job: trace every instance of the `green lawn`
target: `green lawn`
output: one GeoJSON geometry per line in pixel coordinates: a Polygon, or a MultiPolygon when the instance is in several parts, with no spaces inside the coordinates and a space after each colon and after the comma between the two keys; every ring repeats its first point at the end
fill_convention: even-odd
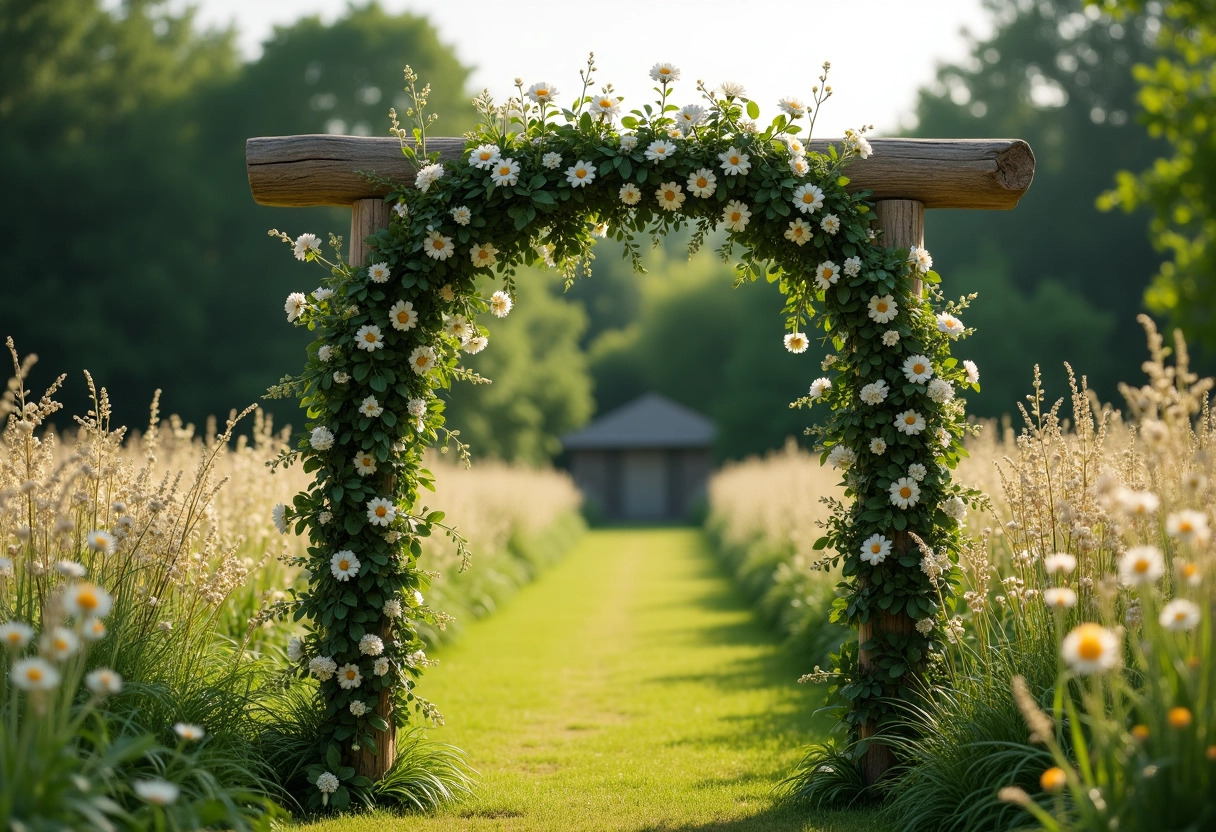
{"type": "Polygon", "coordinates": [[[432,816],[359,815],[301,827],[314,832],[428,832],[432,830],[690,830],[725,832],[811,830],[842,832],[875,828],[870,813],[807,817],[774,806],[771,789],[796,763],[804,745],[825,735],[827,725],[810,717],[818,703],[816,692],[795,684],[805,667],[756,620],[748,605],[719,568],[699,531],[688,529],[593,531],[570,555],[488,620],[471,624],[458,645],[444,651],[424,682],[424,693],[443,708],[448,723],[432,736],[463,748],[482,777],[476,797],[432,816]]]}

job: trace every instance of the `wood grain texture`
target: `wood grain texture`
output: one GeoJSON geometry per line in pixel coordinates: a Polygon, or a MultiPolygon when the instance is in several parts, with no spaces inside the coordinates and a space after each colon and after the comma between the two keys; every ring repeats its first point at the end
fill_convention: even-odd
{"type": "MultiPolygon", "coordinates": [[[[919,201],[926,208],[985,209],[1012,209],[1032,182],[1035,160],[1028,143],[1015,139],[872,139],[873,157],[849,165],[850,191],[870,190],[872,200],[903,199],[919,201]]],[[[350,205],[358,200],[382,196],[384,192],[360,173],[374,173],[406,185],[413,182],[413,168],[401,153],[398,139],[323,135],[248,138],[246,150],[247,172],[253,197],[258,203],[275,206],[350,205]]],[[[455,160],[463,154],[464,140],[456,138],[428,139],[428,149],[439,151],[443,160],[455,160]]],[[[811,150],[822,151],[841,140],[812,140],[811,150]]]]}

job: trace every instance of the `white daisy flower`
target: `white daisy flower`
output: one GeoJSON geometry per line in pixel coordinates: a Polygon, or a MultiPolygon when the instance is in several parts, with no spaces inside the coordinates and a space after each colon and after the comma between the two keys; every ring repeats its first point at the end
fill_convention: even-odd
{"type": "Polygon", "coordinates": [[[1051,587],[1043,590],[1042,596],[1045,603],[1049,608],[1058,609],[1068,609],[1075,606],[1078,599],[1075,591],[1066,587],[1051,587]]]}
{"type": "Polygon", "coordinates": [[[1169,534],[1182,542],[1201,546],[1207,544],[1211,536],[1207,516],[1199,511],[1185,509],[1169,515],[1166,522],[1166,529],[1169,534]]]}
{"type": "Polygon", "coordinates": [[[1048,575],[1059,573],[1064,574],[1069,574],[1075,570],[1077,566],[1077,561],[1076,557],[1070,554],[1061,552],[1045,556],[1043,560],[1044,569],[1048,575]]]}
{"type": "MultiPolygon", "coordinates": [[[[97,642],[103,639],[107,633],[107,629],[104,623],[100,618],[94,617],[90,617],[85,620],[81,626],[81,635],[83,639],[89,642],[97,642]]],[[[4,641],[1,637],[0,641],[4,641]]]]}
{"type": "Polygon", "coordinates": [[[882,334],[882,342],[884,346],[894,346],[899,342],[900,338],[899,332],[896,330],[888,330],[882,334]]]}
{"type": "Polygon", "coordinates": [[[356,332],[355,339],[356,346],[369,352],[373,352],[383,348],[384,344],[382,333],[378,326],[369,324],[363,326],[356,332]]]}
{"type": "Polygon", "coordinates": [[[288,322],[293,322],[300,319],[307,308],[307,300],[305,294],[298,292],[293,292],[287,296],[284,306],[288,322]]]}
{"type": "Polygon", "coordinates": [[[888,323],[896,317],[898,312],[898,307],[892,295],[889,294],[882,296],[873,295],[869,302],[868,316],[877,323],[888,323]]]}
{"type": "Polygon", "coordinates": [[[554,152],[546,152],[542,158],[542,164],[546,169],[554,170],[560,167],[562,163],[562,158],[561,154],[554,152]]]}
{"type": "Polygon", "coordinates": [[[389,313],[390,322],[394,329],[401,331],[407,331],[413,328],[418,322],[418,315],[411,301],[399,300],[390,308],[389,313]]]}
{"type": "Polygon", "coordinates": [[[327,681],[333,676],[337,669],[336,662],[330,657],[317,656],[310,660],[309,665],[309,669],[313,676],[322,682],[327,681]]]}
{"type": "Polygon", "coordinates": [[[787,164],[790,170],[795,176],[800,177],[806,176],[809,173],[810,167],[808,162],[804,156],[795,156],[790,158],[787,164]]]}
{"type": "Polygon", "coordinates": [[[855,256],[846,259],[844,264],[843,271],[846,276],[854,277],[860,273],[861,265],[861,259],[855,256]]]}
{"type": "Polygon", "coordinates": [[[966,360],[963,363],[966,373],[966,378],[969,383],[973,384],[977,384],[980,376],[978,367],[974,361],[966,360]]]}
{"type": "Polygon", "coordinates": [[[927,396],[936,403],[943,404],[952,400],[956,394],[952,384],[941,378],[934,378],[929,383],[927,389],[927,396]]]}
{"type": "Polygon", "coordinates": [[[32,657],[14,661],[10,670],[10,679],[15,686],[23,690],[32,691],[45,691],[50,690],[57,686],[60,680],[60,674],[51,664],[41,657],[32,657]]]}
{"type": "Polygon", "coordinates": [[[725,81],[718,86],[718,91],[721,95],[729,100],[737,98],[744,98],[746,91],[743,85],[735,82],[725,81]]]}
{"type": "Polygon", "coordinates": [[[289,661],[293,662],[298,662],[303,656],[304,642],[298,637],[293,637],[289,639],[286,651],[289,661]]]}
{"type": "Polygon", "coordinates": [[[81,644],[75,633],[65,627],[58,626],[48,632],[44,633],[40,641],[40,647],[42,654],[58,661],[63,661],[78,650],[81,644]]]}
{"type": "Polygon", "coordinates": [[[498,250],[494,247],[492,243],[488,243],[475,244],[471,246],[469,251],[471,260],[475,268],[489,268],[493,266],[498,262],[496,257],[498,250]]]}
{"type": "Polygon", "coordinates": [[[924,418],[914,410],[908,410],[899,414],[895,417],[894,424],[895,428],[906,435],[916,435],[922,432],[926,425],[924,418]]]}
{"type": "MultiPolygon", "coordinates": [[[[826,291],[830,286],[835,284],[839,280],[840,271],[839,267],[831,260],[822,262],[817,266],[816,273],[816,280],[819,288],[826,291]]],[[[800,219],[794,222],[802,222],[800,219]]]]}
{"type": "Polygon", "coordinates": [[[699,198],[707,198],[713,195],[716,190],[716,175],[710,170],[706,168],[702,168],[690,174],[687,181],[687,185],[690,192],[695,196],[699,198]]]}
{"type": "Polygon", "coordinates": [[[526,95],[533,101],[537,103],[552,103],[555,97],[558,93],[558,89],[552,85],[542,81],[534,84],[527,90],[526,95]]]}
{"type": "Polygon", "coordinates": [[[795,243],[799,246],[804,245],[812,239],[812,228],[800,218],[790,222],[788,227],[783,236],[788,240],[795,243]]]}
{"type": "Polygon", "coordinates": [[[434,349],[429,346],[419,346],[412,351],[409,357],[409,364],[414,373],[418,375],[424,375],[432,369],[436,362],[436,355],[434,349]]]}
{"type": "Polygon", "coordinates": [[[487,170],[491,169],[500,157],[500,148],[494,144],[484,144],[479,146],[471,152],[468,161],[471,166],[478,169],[487,170]]]}
{"type": "Polygon", "coordinates": [[[415,185],[421,192],[426,193],[434,182],[445,175],[445,170],[442,164],[437,163],[433,163],[425,166],[418,171],[415,180],[415,185]]]}
{"type": "Polygon", "coordinates": [[[400,600],[395,597],[384,602],[382,609],[383,614],[387,617],[392,618],[397,618],[401,616],[402,612],[402,606],[400,600]]]}
{"type": "Polygon", "coordinates": [[[1132,516],[1147,517],[1156,513],[1160,506],[1160,498],[1151,491],[1141,491],[1125,488],[1119,488],[1116,492],[1115,497],[1116,501],[1124,512],[1132,516]]]}
{"type": "Polygon", "coordinates": [[[676,149],[674,142],[668,140],[656,139],[650,143],[644,154],[647,160],[655,162],[660,162],[670,157],[675,153],[676,149]]]}
{"type": "Polygon", "coordinates": [[[56,570],[61,576],[72,578],[83,578],[87,573],[87,569],[83,565],[73,561],[62,560],[56,563],[56,570]]]}
{"type": "Polygon", "coordinates": [[[649,75],[655,82],[666,83],[677,81],[680,77],[680,70],[672,63],[665,62],[661,63],[656,63],[651,69],[649,75]]]}
{"type": "Polygon", "coordinates": [[[907,468],[907,475],[917,482],[922,482],[927,475],[927,468],[922,464],[918,463],[914,463],[907,468]]]}
{"type": "Polygon", "coordinates": [[[338,581],[345,582],[358,575],[361,563],[351,550],[340,550],[331,557],[331,572],[338,581]]]}
{"type": "Polygon", "coordinates": [[[123,688],[123,682],[119,674],[107,668],[99,668],[88,673],[85,677],[85,684],[88,690],[96,696],[101,697],[119,694],[123,688]]]}
{"type": "Polygon", "coordinates": [[[846,469],[853,465],[856,461],[856,454],[849,448],[843,445],[837,445],[832,448],[827,458],[827,462],[835,469],[846,469]]]}
{"type": "Polygon", "coordinates": [[[1071,631],[1065,638],[1061,646],[1062,657],[1072,670],[1080,675],[1086,675],[1113,670],[1121,664],[1121,647],[1119,635],[1095,623],[1083,623],[1071,631]]]}
{"type": "Polygon", "coordinates": [[[512,158],[502,158],[495,161],[491,167],[491,178],[494,184],[500,186],[512,186],[517,183],[520,170],[519,163],[512,158]]]}
{"type": "Polygon", "coordinates": [[[116,541],[113,535],[103,530],[95,530],[86,535],[86,544],[89,549],[104,554],[113,554],[116,541]]]}
{"type": "Polygon", "coordinates": [[[468,338],[463,342],[462,347],[468,354],[477,354],[484,350],[488,345],[488,338],[483,335],[477,335],[468,338]]]}
{"type": "Polygon", "coordinates": [[[831,388],[832,384],[831,379],[824,377],[817,379],[810,385],[809,396],[812,400],[818,400],[827,390],[831,388]]]}
{"type": "Polygon", "coordinates": [[[387,674],[389,670],[390,663],[388,658],[382,657],[374,661],[373,672],[376,676],[383,676],[387,674]]]}
{"type": "Polygon", "coordinates": [[[319,361],[323,363],[327,363],[333,358],[333,346],[326,344],[318,348],[317,356],[319,361]]]}
{"type": "Polygon", "coordinates": [[[887,443],[880,437],[875,437],[870,440],[869,447],[870,453],[874,455],[880,455],[884,454],[887,448],[887,443]]]}
{"type": "Polygon", "coordinates": [[[568,183],[574,188],[584,187],[594,181],[596,177],[596,167],[589,162],[580,160],[566,170],[566,175],[568,183]]]}
{"type": "Polygon", "coordinates": [[[72,616],[104,618],[111,611],[113,604],[113,598],[107,591],[91,583],[73,583],[64,591],[63,602],[65,612],[72,616]]]}
{"type": "Polygon", "coordinates": [[[423,243],[423,251],[427,256],[440,261],[448,259],[453,253],[455,249],[452,238],[444,235],[440,231],[431,230],[427,235],[423,243]]]}
{"type": "Polygon", "coordinates": [[[380,262],[372,265],[368,267],[368,275],[370,280],[375,283],[384,283],[388,281],[390,277],[390,271],[387,262],[380,262]]]}
{"type": "Polygon", "coordinates": [[[173,783],[162,779],[152,779],[132,782],[132,787],[138,797],[149,804],[160,806],[171,805],[176,801],[180,793],[180,787],[173,783]]]}
{"type": "Polygon", "coordinates": [[[807,182],[794,190],[792,199],[794,207],[804,214],[812,213],[824,205],[824,192],[816,185],[807,182]]]}
{"type": "Polygon", "coordinates": [[[619,197],[622,203],[630,206],[635,205],[642,199],[642,192],[634,183],[626,183],[619,189],[619,197]]]}
{"type": "Polygon", "coordinates": [[[751,213],[749,207],[743,202],[736,200],[732,200],[725,205],[721,225],[729,230],[739,232],[743,231],[748,224],[751,213]]]}
{"type": "Polygon", "coordinates": [[[801,332],[787,333],[784,337],[784,345],[787,351],[796,354],[800,354],[806,351],[809,346],[809,340],[805,334],[801,332]]]}
{"type": "Polygon", "coordinates": [[[173,727],[174,732],[183,740],[189,742],[196,742],[202,740],[206,735],[205,731],[201,726],[180,722],[176,722],[173,727]]]}
{"type": "Polygon", "coordinates": [[[840,222],[837,216],[833,214],[827,214],[821,221],[820,225],[823,230],[830,235],[835,235],[839,230],[841,226],[840,222]]]}
{"type": "Polygon", "coordinates": [[[593,99],[590,106],[590,110],[601,118],[601,120],[608,120],[620,114],[620,99],[604,94],[593,99]]]}
{"type": "Polygon", "coordinates": [[[721,162],[720,166],[726,175],[746,175],[750,169],[750,155],[742,152],[737,147],[733,146],[717,155],[721,162]]]}
{"type": "Polygon", "coordinates": [[[913,265],[919,274],[925,274],[932,268],[933,260],[926,248],[913,246],[909,250],[908,262],[913,265]]]}
{"type": "Polygon", "coordinates": [[[865,540],[861,548],[861,559],[872,565],[877,565],[883,562],[891,551],[892,541],[881,534],[874,534],[865,540]]]}
{"type": "Polygon", "coordinates": [[[360,476],[367,476],[373,474],[377,469],[377,461],[374,455],[369,452],[363,452],[358,454],[354,457],[353,462],[356,472],[360,476]]]}
{"type": "Polygon", "coordinates": [[[779,109],[792,119],[800,118],[806,114],[808,110],[807,105],[800,99],[794,97],[780,98],[778,105],[779,109]]]}
{"type": "Polygon", "coordinates": [[[497,318],[505,318],[509,313],[513,307],[513,302],[509,294],[504,291],[500,290],[493,293],[489,301],[490,310],[497,318]]]}
{"type": "Polygon", "coordinates": [[[386,527],[396,518],[397,510],[393,503],[384,498],[374,498],[369,500],[366,507],[368,522],[374,525],[386,527]]]}
{"type": "Polygon", "coordinates": [[[470,224],[471,220],[471,210],[466,205],[462,205],[450,210],[450,215],[457,224],[461,226],[466,226],[470,224]]]}
{"type": "Polygon", "coordinates": [[[662,184],[656,192],[656,198],[661,208],[668,211],[678,211],[684,202],[686,198],[681,187],[676,182],[668,182],[662,184]]]}
{"type": "Polygon", "coordinates": [[[359,642],[359,647],[360,651],[363,655],[378,656],[384,652],[384,644],[382,640],[379,636],[370,633],[362,636],[359,642]]]}
{"type": "Polygon", "coordinates": [[[34,630],[23,622],[11,620],[0,625],[0,642],[15,653],[19,652],[27,646],[34,634],[34,630]]]}
{"type": "Polygon", "coordinates": [[[394,213],[400,218],[405,219],[409,214],[409,206],[403,202],[398,202],[393,207],[394,213]]]}
{"type": "Polygon", "coordinates": [[[628,133],[621,136],[619,142],[620,151],[627,153],[631,152],[636,148],[638,141],[636,134],[628,133]]]}
{"type": "Polygon", "coordinates": [[[311,432],[310,437],[310,444],[312,448],[318,451],[324,451],[330,449],[333,445],[335,437],[332,431],[324,425],[315,427],[311,432]]]}
{"type": "Polygon", "coordinates": [[[320,239],[315,235],[310,233],[306,233],[299,236],[294,242],[294,254],[297,260],[303,261],[308,257],[309,253],[315,254],[320,252],[321,246],[320,239]]]}
{"type": "Polygon", "coordinates": [[[687,134],[692,131],[695,126],[703,121],[705,116],[705,109],[697,105],[687,105],[679,110],[675,117],[675,121],[683,133],[687,134]]]}
{"type": "Polygon", "coordinates": [[[791,156],[797,157],[805,155],[806,150],[802,142],[795,137],[787,134],[779,137],[780,141],[784,144],[791,156]]]}
{"type": "Polygon", "coordinates": [[[868,159],[874,154],[874,148],[870,147],[870,143],[866,141],[866,137],[862,135],[855,130],[844,130],[844,143],[846,151],[850,150],[863,159],[868,159]]]}
{"type": "Polygon", "coordinates": [[[375,396],[368,396],[362,402],[359,408],[359,412],[363,415],[370,418],[377,418],[384,412],[384,408],[380,405],[375,396]]]}
{"type": "Polygon", "coordinates": [[[879,380],[863,386],[860,392],[860,397],[863,402],[870,405],[876,405],[882,403],[887,397],[889,390],[887,383],[883,380],[879,380]]]}
{"type": "Polygon", "coordinates": [[[1159,622],[1162,627],[1171,631],[1189,631],[1198,626],[1201,620],[1201,610],[1195,603],[1186,599],[1176,598],[1165,605],[1160,613],[1159,622]]]}
{"type": "Polygon", "coordinates": [[[947,313],[941,313],[936,316],[938,329],[941,332],[947,335],[952,339],[956,339],[965,331],[965,327],[961,321],[956,317],[947,313]]]}
{"type": "Polygon", "coordinates": [[[338,669],[337,676],[339,685],[342,689],[347,690],[357,688],[361,685],[362,679],[361,673],[357,664],[349,663],[338,669]]]}
{"type": "Polygon", "coordinates": [[[926,382],[933,376],[934,371],[928,358],[923,355],[912,355],[905,360],[902,366],[903,372],[909,383],[917,384],[926,382]]]}
{"type": "Polygon", "coordinates": [[[919,500],[920,490],[918,483],[910,477],[902,477],[891,484],[889,491],[890,502],[899,508],[905,509],[915,506],[919,500]]]}
{"type": "Polygon", "coordinates": [[[1132,587],[1154,583],[1164,575],[1165,565],[1162,551],[1155,546],[1143,545],[1131,548],[1120,557],[1118,565],[1121,582],[1126,586],[1132,587]]]}

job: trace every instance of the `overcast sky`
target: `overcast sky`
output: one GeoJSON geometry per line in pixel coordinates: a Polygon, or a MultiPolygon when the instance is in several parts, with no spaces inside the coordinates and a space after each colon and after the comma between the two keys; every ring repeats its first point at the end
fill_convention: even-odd
{"type": "MultiPolygon", "coordinates": [[[[806,0],[800,3],[765,0],[381,0],[385,9],[426,15],[465,65],[473,67],[472,90],[487,88],[501,101],[511,90],[513,78],[522,77],[526,85],[541,80],[556,85],[567,102],[580,88],[579,71],[591,50],[596,53],[598,84],[611,83],[626,97],[626,110],[652,98],[648,69],[657,61],[673,61],[683,72],[673,100],[682,104],[696,101],[695,80],[703,79],[712,86],[727,80],[742,83],[762,108],[764,120],[775,114],[776,100],[787,95],[809,98],[824,59],[832,62],[830,82],[835,93],[815,127],[817,137],[838,136],[844,128],[873,122],[881,133],[893,131],[914,105],[916,89],[932,80],[937,63],[961,60],[967,54],[963,28],[982,36],[991,30],[980,0],[806,0]]],[[[179,5],[196,4],[203,26],[237,26],[243,51],[252,58],[273,27],[313,13],[331,21],[347,8],[347,0],[174,0],[179,5]]]]}

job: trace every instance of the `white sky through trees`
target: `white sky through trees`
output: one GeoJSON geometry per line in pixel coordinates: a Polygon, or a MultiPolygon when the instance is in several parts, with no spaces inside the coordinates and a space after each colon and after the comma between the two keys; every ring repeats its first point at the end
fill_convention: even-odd
{"type": "MultiPolygon", "coordinates": [[[[515,76],[529,84],[542,80],[559,87],[559,103],[568,103],[582,88],[578,73],[590,51],[596,52],[598,86],[612,82],[627,111],[653,99],[648,71],[655,62],[671,61],[683,71],[672,100],[679,105],[698,102],[697,78],[713,86],[727,80],[741,83],[762,108],[762,122],[776,114],[777,99],[786,96],[809,98],[824,59],[832,62],[830,82],[835,93],[815,125],[815,137],[838,137],[845,128],[872,122],[880,136],[894,132],[915,106],[917,89],[933,80],[936,64],[965,59],[968,50],[962,28],[984,36],[992,29],[980,0],[805,0],[802,4],[765,0],[381,0],[385,10],[426,15],[465,65],[473,67],[470,93],[487,87],[499,102],[511,93],[515,76]]],[[[346,10],[347,0],[190,0],[203,27],[237,26],[242,53],[254,58],[275,25],[288,24],[302,16],[318,14],[328,23],[346,10]]],[[[401,79],[382,79],[385,87],[401,79]]],[[[172,0],[178,9],[188,0],[172,0]]]]}

